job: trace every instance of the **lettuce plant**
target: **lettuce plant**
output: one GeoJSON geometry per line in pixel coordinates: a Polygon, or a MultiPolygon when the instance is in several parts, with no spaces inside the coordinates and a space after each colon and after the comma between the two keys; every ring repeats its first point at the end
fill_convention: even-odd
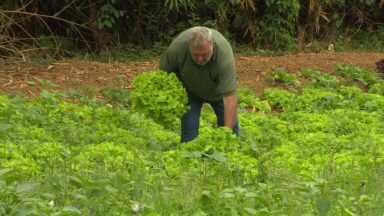
{"type": "Polygon", "coordinates": [[[132,102],[134,110],[142,112],[148,117],[152,118],[156,122],[163,125],[166,128],[172,128],[178,120],[187,110],[187,100],[188,102],[186,91],[174,73],[169,73],[159,70],[146,72],[136,77],[132,82],[133,86],[132,97],[132,102]]]}

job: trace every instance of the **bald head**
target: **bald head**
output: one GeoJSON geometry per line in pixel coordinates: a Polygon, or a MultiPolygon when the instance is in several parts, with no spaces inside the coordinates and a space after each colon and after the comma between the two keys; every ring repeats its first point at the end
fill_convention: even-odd
{"type": "Polygon", "coordinates": [[[208,43],[213,44],[212,32],[211,31],[209,28],[201,26],[197,26],[192,28],[191,28],[189,40],[189,44],[193,46],[198,48],[203,46],[204,44],[208,42],[208,43]]]}
{"type": "Polygon", "coordinates": [[[212,34],[211,30],[205,27],[199,26],[195,27],[193,27],[190,32],[189,43],[189,48],[192,58],[197,64],[202,66],[206,64],[210,59],[213,53],[213,41],[212,34]]]}

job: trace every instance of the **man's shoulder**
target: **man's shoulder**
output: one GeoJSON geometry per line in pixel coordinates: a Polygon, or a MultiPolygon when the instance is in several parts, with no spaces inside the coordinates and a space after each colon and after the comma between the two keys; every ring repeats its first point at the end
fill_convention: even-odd
{"type": "Polygon", "coordinates": [[[227,39],[219,32],[216,30],[214,30],[213,33],[213,39],[214,39],[217,50],[220,56],[226,56],[226,57],[234,55],[233,54],[233,50],[231,45],[227,39]]]}
{"type": "Polygon", "coordinates": [[[185,31],[181,33],[174,38],[168,48],[170,52],[183,52],[187,49],[188,45],[188,35],[187,31],[185,31]]]}
{"type": "Polygon", "coordinates": [[[175,42],[171,43],[167,49],[168,54],[172,56],[181,56],[187,52],[188,48],[188,46],[186,42],[185,42],[177,41],[179,42],[175,42]]]}
{"type": "Polygon", "coordinates": [[[190,29],[188,29],[176,35],[173,39],[171,44],[179,44],[188,43],[189,37],[189,33],[190,29]]]}
{"type": "Polygon", "coordinates": [[[229,44],[228,40],[225,37],[222,33],[214,29],[211,29],[212,35],[216,43],[222,43],[229,44]]]}

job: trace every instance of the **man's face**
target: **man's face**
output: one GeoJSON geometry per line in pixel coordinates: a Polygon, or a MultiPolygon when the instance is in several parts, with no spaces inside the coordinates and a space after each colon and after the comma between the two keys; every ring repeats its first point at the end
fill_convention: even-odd
{"type": "Polygon", "coordinates": [[[213,51],[213,45],[207,41],[203,43],[203,46],[199,47],[194,47],[191,43],[189,46],[190,53],[192,58],[198,65],[202,66],[206,64],[210,59],[212,57],[213,51]]]}

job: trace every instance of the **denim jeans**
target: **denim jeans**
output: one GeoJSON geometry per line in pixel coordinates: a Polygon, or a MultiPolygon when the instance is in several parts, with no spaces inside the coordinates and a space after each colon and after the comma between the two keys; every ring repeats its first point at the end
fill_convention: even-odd
{"type": "MultiPolygon", "coordinates": [[[[218,127],[224,126],[224,104],[223,99],[216,101],[205,101],[189,92],[187,92],[188,96],[188,104],[190,107],[189,111],[182,116],[181,121],[181,142],[186,142],[191,141],[197,137],[199,129],[200,121],[201,109],[204,102],[206,102],[210,104],[216,114],[218,127]]],[[[238,137],[240,133],[239,126],[237,115],[236,117],[236,121],[235,125],[232,130],[238,137]]]]}

